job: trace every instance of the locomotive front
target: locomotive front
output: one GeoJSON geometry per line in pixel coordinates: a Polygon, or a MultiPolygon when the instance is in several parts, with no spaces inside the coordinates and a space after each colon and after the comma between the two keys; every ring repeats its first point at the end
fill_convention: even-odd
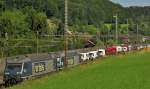
{"type": "Polygon", "coordinates": [[[3,81],[5,82],[5,86],[9,86],[15,84],[16,84],[24,79],[22,79],[22,77],[26,76],[24,75],[28,73],[28,69],[26,67],[27,64],[29,64],[29,62],[21,61],[23,60],[19,61],[17,60],[21,59],[25,59],[21,57],[22,58],[17,57],[15,58],[11,58],[11,60],[7,59],[5,68],[3,81]]]}
{"type": "Polygon", "coordinates": [[[20,76],[22,74],[22,70],[23,64],[21,63],[7,63],[5,70],[4,79],[7,80],[12,79],[17,77],[15,76],[20,76]]]}

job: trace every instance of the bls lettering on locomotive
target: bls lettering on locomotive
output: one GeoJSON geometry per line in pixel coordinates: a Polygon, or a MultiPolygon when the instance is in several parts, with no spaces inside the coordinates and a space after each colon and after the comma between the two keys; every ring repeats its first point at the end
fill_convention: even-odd
{"type": "Polygon", "coordinates": [[[37,73],[41,72],[46,71],[46,69],[45,62],[41,62],[37,63],[34,63],[34,72],[37,73]]]}

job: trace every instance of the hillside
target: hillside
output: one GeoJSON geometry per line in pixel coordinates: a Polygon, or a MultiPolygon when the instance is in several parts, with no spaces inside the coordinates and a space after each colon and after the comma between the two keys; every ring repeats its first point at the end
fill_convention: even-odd
{"type": "MultiPolygon", "coordinates": [[[[1,11],[5,14],[1,14],[0,20],[2,32],[0,34],[3,38],[5,32],[10,33],[12,33],[9,28],[13,28],[13,31],[18,31],[18,30],[27,32],[26,36],[28,34],[29,34],[28,30],[32,32],[39,30],[42,33],[47,33],[49,29],[46,21],[44,20],[49,19],[53,21],[51,22],[59,26],[53,29],[58,33],[63,33],[64,13],[64,2],[61,0],[12,0],[14,1],[6,0],[1,0],[0,3],[1,11]],[[21,21],[17,21],[15,17],[18,17],[19,15],[21,19],[22,17],[21,21]],[[12,15],[15,19],[10,19],[12,15]],[[13,22],[18,22],[18,24],[16,23],[17,24],[11,23],[13,22]],[[7,20],[10,20],[11,22],[7,22],[7,20]],[[8,18],[6,19],[2,18],[4,17],[8,18]],[[20,24],[24,22],[24,25],[20,24]],[[26,19],[28,20],[26,22],[25,18],[26,19]],[[3,21],[4,19],[5,23],[3,21]],[[34,13],[32,14],[29,13],[34,13]],[[21,27],[18,26],[20,25],[21,27]]],[[[83,30],[83,26],[92,25],[96,28],[98,33],[98,30],[103,30],[103,24],[106,22],[110,23],[114,23],[115,21],[113,17],[114,15],[118,14],[119,18],[119,23],[126,23],[126,19],[128,18],[131,25],[130,27],[132,27],[133,24],[137,24],[141,25],[142,29],[141,31],[149,28],[147,26],[149,23],[149,19],[148,21],[150,14],[150,8],[148,7],[133,7],[125,8],[118,4],[116,4],[108,0],[69,0],[69,25],[75,29],[75,31],[81,32],[85,32],[87,31],[83,30]]],[[[12,34],[18,35],[19,32],[16,33],[12,34]]],[[[21,32],[20,32],[20,33],[25,34],[21,32]]],[[[130,28],[130,29],[134,29],[132,28],[130,28]]]]}
{"type": "MultiPolygon", "coordinates": [[[[20,54],[31,53],[36,52],[36,45],[37,47],[36,39],[37,37],[42,40],[47,38],[48,42],[38,42],[42,45],[48,44],[52,46],[55,45],[57,46],[57,50],[53,47],[44,48],[40,49],[40,52],[54,51],[58,50],[62,50],[64,47],[64,45],[58,45],[60,44],[64,44],[63,41],[63,37],[58,36],[50,37],[44,37],[42,36],[49,35],[64,35],[64,4],[63,0],[0,0],[0,39],[1,51],[4,51],[4,54],[7,50],[7,55],[16,54],[20,54]],[[22,40],[15,40],[18,39],[31,39],[26,41],[22,40]],[[60,43],[59,44],[55,42],[56,43],[52,43],[55,41],[59,41],[60,43]],[[6,41],[5,37],[9,39],[6,41]],[[19,49],[18,46],[22,45],[19,49]],[[9,44],[10,48],[8,46],[9,44]],[[17,46],[17,50],[16,49],[17,46]]],[[[86,39],[94,39],[98,42],[95,44],[99,45],[110,44],[114,43],[114,37],[107,37],[100,38],[99,36],[100,34],[105,35],[114,35],[115,33],[115,18],[112,17],[117,14],[118,14],[119,32],[117,32],[121,35],[125,35],[128,33],[127,28],[127,17],[129,21],[129,35],[135,33],[133,34],[137,33],[136,26],[135,24],[139,24],[139,31],[140,39],[145,35],[149,36],[150,33],[149,28],[150,20],[148,20],[150,15],[149,11],[150,9],[149,7],[135,7],[125,8],[118,4],[116,4],[108,0],[69,0],[69,30],[73,32],[76,35],[95,35],[93,36],[87,37],[87,36],[82,38],[80,37],[76,37],[69,39],[74,43],[69,44],[69,49],[83,48],[84,47],[84,43],[86,39]],[[112,24],[109,28],[103,24],[112,24]]],[[[135,43],[135,37],[131,38],[131,43],[135,43]]],[[[120,38],[120,43],[122,43],[121,39],[120,38]]]]}

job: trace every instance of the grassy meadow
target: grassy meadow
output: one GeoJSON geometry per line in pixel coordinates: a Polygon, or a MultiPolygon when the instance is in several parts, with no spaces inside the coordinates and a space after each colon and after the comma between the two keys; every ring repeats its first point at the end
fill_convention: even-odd
{"type": "Polygon", "coordinates": [[[116,56],[100,59],[97,60],[88,64],[82,65],[80,65],[74,68],[68,69],[58,73],[53,74],[49,76],[46,76],[40,79],[33,80],[27,81],[24,82],[19,85],[13,87],[8,89],[150,89],[150,53],[130,53],[132,54],[128,54],[125,56],[121,56],[123,55],[116,56]]]}

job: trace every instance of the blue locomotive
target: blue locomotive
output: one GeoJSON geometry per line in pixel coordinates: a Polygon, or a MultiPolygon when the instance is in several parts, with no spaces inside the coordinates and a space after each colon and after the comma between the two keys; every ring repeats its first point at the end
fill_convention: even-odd
{"type": "MultiPolygon", "coordinates": [[[[59,52],[61,53],[56,53],[40,54],[39,56],[35,55],[21,56],[7,58],[6,66],[5,69],[4,78],[5,86],[10,86],[27,79],[29,79],[42,76],[43,75],[56,71],[58,71],[64,68],[65,65],[64,60],[64,53],[62,52],[63,53],[59,52]]],[[[67,58],[67,67],[71,67],[76,65],[78,64],[80,60],[79,55],[77,52],[69,52],[67,58]]]]}

